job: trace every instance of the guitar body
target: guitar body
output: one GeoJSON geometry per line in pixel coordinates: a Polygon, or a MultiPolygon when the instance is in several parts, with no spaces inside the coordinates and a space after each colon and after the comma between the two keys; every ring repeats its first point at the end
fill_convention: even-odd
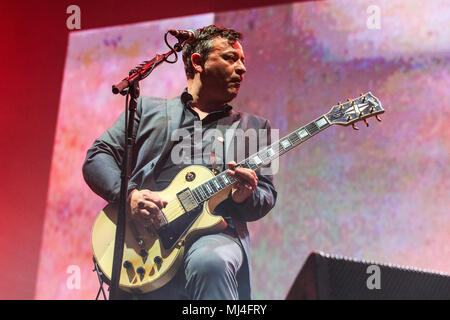
{"type": "MultiPolygon", "coordinates": [[[[227,225],[223,218],[212,214],[217,205],[227,198],[231,187],[224,189],[196,208],[188,211],[180,199],[180,195],[187,187],[191,190],[214,177],[214,173],[204,166],[189,166],[180,171],[168,187],[162,191],[156,193],[169,202],[166,208],[162,209],[166,223],[157,229],[147,228],[132,221],[127,214],[126,221],[126,226],[123,261],[119,285],[120,289],[128,292],[143,293],[149,292],[160,288],[173,278],[182,263],[185,249],[195,240],[202,235],[206,234],[217,233],[225,229],[227,225]]],[[[98,265],[105,277],[107,284],[111,280],[118,209],[116,206],[108,205],[98,215],[93,226],[91,238],[93,253],[98,265]]]]}

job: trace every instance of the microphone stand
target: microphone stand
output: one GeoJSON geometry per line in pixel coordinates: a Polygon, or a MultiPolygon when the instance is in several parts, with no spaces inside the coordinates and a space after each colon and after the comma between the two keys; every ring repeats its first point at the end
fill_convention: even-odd
{"type": "Polygon", "coordinates": [[[167,32],[165,35],[165,41],[171,50],[163,55],[156,55],[151,61],[146,61],[129,72],[129,76],[121,81],[117,84],[112,86],[112,93],[117,94],[126,95],[125,111],[126,131],[125,147],[121,172],[121,183],[119,201],[119,208],[117,220],[115,239],[114,252],[111,281],[109,289],[110,291],[109,300],[117,300],[119,297],[119,287],[123,256],[125,238],[126,222],[126,215],[128,191],[128,185],[130,177],[134,139],[133,134],[135,113],[137,106],[137,100],[140,94],[139,81],[145,78],[159,65],[163,62],[174,63],[178,60],[176,53],[182,51],[182,46],[179,42],[172,48],[167,41],[167,32]],[[174,52],[176,57],[174,61],[168,61],[167,58],[174,52]],[[130,104],[127,103],[130,96],[130,104]],[[129,114],[127,118],[127,111],[129,114]]]}

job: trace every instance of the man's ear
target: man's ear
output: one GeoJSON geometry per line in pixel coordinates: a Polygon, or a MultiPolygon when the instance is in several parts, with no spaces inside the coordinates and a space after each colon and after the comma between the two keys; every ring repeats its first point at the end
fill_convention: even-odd
{"type": "Polygon", "coordinates": [[[204,67],[204,62],[202,56],[198,53],[193,53],[191,56],[191,62],[194,69],[195,70],[200,73],[203,71],[204,67]]]}

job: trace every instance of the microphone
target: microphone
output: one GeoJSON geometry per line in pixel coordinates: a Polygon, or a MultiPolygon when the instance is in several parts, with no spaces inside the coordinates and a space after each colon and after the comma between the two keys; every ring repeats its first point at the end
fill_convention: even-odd
{"type": "Polygon", "coordinates": [[[179,42],[187,41],[197,38],[199,34],[197,30],[182,30],[172,29],[167,31],[169,32],[169,33],[177,38],[179,42]]]}

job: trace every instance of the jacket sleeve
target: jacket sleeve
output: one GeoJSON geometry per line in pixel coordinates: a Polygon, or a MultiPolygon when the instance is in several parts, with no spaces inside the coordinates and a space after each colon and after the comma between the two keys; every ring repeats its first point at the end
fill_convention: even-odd
{"type": "MultiPolygon", "coordinates": [[[[277,197],[277,192],[275,189],[273,182],[273,174],[262,174],[260,169],[256,171],[258,179],[258,185],[254,192],[242,203],[237,203],[232,199],[231,195],[221,203],[228,208],[227,210],[233,218],[245,221],[246,222],[250,222],[258,220],[265,216],[275,205],[277,197]]],[[[268,141],[267,146],[271,145],[270,138],[270,125],[267,120],[263,129],[266,129],[268,133],[268,141]]],[[[272,168],[269,164],[266,168],[272,168]]]]}
{"type": "MultiPolygon", "coordinates": [[[[83,176],[88,186],[98,195],[110,203],[114,203],[119,202],[121,181],[121,168],[125,151],[125,129],[126,125],[125,112],[123,112],[113,125],[93,143],[92,147],[88,149],[85,161],[82,168],[83,176]]],[[[142,100],[139,97],[138,106],[135,114],[134,127],[134,138],[136,137],[136,133],[139,126],[142,100]]],[[[136,186],[129,184],[128,191],[133,190],[136,186]]]]}

